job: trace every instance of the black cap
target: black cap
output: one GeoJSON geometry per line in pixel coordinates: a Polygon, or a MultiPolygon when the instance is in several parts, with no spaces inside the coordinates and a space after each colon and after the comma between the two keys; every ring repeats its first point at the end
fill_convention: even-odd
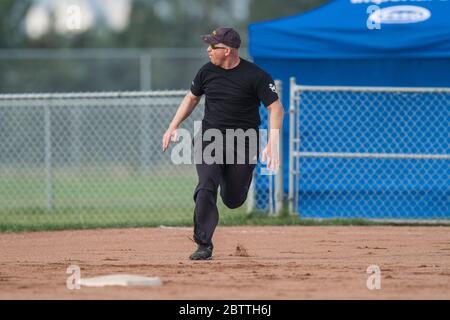
{"type": "Polygon", "coordinates": [[[222,43],[230,47],[235,48],[239,48],[241,43],[240,37],[237,31],[232,28],[228,27],[220,27],[216,29],[210,34],[201,36],[203,41],[209,44],[215,45],[219,43],[222,43]]]}

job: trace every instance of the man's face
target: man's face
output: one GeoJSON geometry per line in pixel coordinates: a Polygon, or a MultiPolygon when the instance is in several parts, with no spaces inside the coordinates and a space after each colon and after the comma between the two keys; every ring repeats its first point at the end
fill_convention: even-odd
{"type": "Polygon", "coordinates": [[[223,44],[220,43],[216,45],[210,45],[207,50],[208,51],[208,55],[212,64],[216,65],[221,65],[226,58],[229,54],[231,49],[223,44]]]}

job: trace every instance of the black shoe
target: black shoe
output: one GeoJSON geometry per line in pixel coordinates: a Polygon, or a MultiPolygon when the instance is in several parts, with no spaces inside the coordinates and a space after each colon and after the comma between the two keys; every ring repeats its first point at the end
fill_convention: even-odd
{"type": "Polygon", "coordinates": [[[189,259],[192,260],[211,260],[212,258],[213,247],[211,244],[210,246],[198,245],[198,247],[196,251],[190,255],[189,259]]]}

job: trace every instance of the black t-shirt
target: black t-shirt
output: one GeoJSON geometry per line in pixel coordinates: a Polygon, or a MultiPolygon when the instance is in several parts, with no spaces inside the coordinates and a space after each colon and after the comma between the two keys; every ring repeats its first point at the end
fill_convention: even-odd
{"type": "Polygon", "coordinates": [[[192,83],[191,88],[191,92],[196,96],[206,95],[204,117],[202,123],[203,130],[211,128],[223,129],[232,128],[234,129],[239,128],[245,129],[256,128],[260,125],[259,106],[261,102],[267,107],[278,99],[273,79],[269,74],[254,64],[241,58],[239,65],[232,69],[223,69],[209,62],[200,69],[192,83]]]}

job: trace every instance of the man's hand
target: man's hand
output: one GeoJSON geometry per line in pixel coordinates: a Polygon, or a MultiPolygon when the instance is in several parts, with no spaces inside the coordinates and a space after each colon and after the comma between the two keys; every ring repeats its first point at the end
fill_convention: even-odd
{"type": "Polygon", "coordinates": [[[265,148],[262,153],[262,162],[266,162],[267,160],[267,168],[270,170],[276,171],[278,170],[280,165],[279,156],[279,146],[277,142],[276,143],[272,142],[269,141],[269,142],[265,148]]]}
{"type": "Polygon", "coordinates": [[[174,142],[178,141],[177,140],[177,133],[176,128],[170,127],[169,127],[165,133],[162,140],[162,148],[163,152],[167,149],[171,141],[174,142]]]}
{"type": "Polygon", "coordinates": [[[163,153],[168,147],[171,141],[176,143],[178,138],[177,133],[176,129],[192,112],[201,99],[201,96],[196,96],[189,91],[188,92],[181,103],[174,117],[162,139],[162,147],[163,153]]]}

